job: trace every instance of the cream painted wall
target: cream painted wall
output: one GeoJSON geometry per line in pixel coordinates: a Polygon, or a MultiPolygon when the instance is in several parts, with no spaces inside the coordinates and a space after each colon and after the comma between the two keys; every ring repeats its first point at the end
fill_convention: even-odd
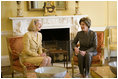
{"type": "Polygon", "coordinates": [[[91,18],[92,22],[92,27],[101,27],[108,26],[108,25],[109,24],[109,26],[113,26],[117,26],[117,2],[115,1],[111,1],[113,2],[109,1],[110,2],[105,1],[80,1],[80,7],[79,5],[81,14],[86,14],[91,18]],[[110,22],[107,24],[107,21],[110,22]],[[109,21],[108,20],[109,18],[109,21]]]}
{"type": "Polygon", "coordinates": [[[16,4],[15,3],[17,2],[13,1],[1,1],[1,30],[4,31],[12,30],[12,22],[13,21],[9,20],[9,17],[15,17],[16,15],[16,4]]]}
{"type": "Polygon", "coordinates": [[[109,14],[108,21],[108,26],[117,26],[117,2],[109,1],[108,4],[108,16],[109,14]]]}
{"type": "MultiPolygon", "coordinates": [[[[95,26],[100,27],[107,26],[107,20],[109,19],[108,24],[110,25],[108,26],[116,26],[117,24],[117,2],[115,1],[108,1],[110,2],[104,1],[80,1],[79,4],[80,9],[80,13],[84,15],[88,15],[91,18],[92,22],[92,27],[95,26]],[[109,14],[109,18],[108,17],[109,14]]],[[[16,6],[16,2],[14,1],[1,1],[1,16],[2,14],[1,19],[2,19],[1,22],[1,27],[2,25],[1,29],[2,31],[11,30],[12,30],[12,23],[10,19],[9,21],[9,17],[16,17],[16,11],[17,7],[16,6]]],[[[73,1],[68,1],[67,6],[67,10],[58,10],[57,12],[57,16],[61,16],[72,15],[75,13],[75,2],[73,1]]],[[[44,12],[42,11],[28,11],[27,8],[27,3],[26,1],[22,1],[22,5],[23,13],[24,17],[43,16],[44,12]]]]}
{"type": "MultiPolygon", "coordinates": [[[[104,1],[80,1],[79,4],[81,14],[86,15],[91,18],[92,22],[92,27],[103,27],[108,25],[111,26],[117,26],[117,2],[115,1],[110,2],[104,1]],[[109,18],[108,16],[109,14],[109,18]]],[[[10,18],[8,17],[16,17],[16,11],[17,7],[16,6],[16,2],[14,1],[1,1],[1,30],[2,34],[1,43],[2,41],[1,49],[2,47],[1,54],[3,56],[8,55],[7,47],[6,42],[6,38],[9,34],[10,35],[8,31],[12,31],[12,21],[8,19],[10,18]],[[6,33],[6,34],[3,33],[7,32],[6,33]]],[[[56,13],[57,11],[57,16],[63,16],[74,15],[75,13],[75,2],[73,1],[68,1],[67,6],[67,10],[57,10],[56,13]]],[[[27,8],[27,3],[26,1],[22,1],[22,2],[21,6],[22,4],[23,13],[24,17],[38,17],[43,16],[44,12],[45,11],[28,11],[27,8]]]]}
{"type": "Polygon", "coordinates": [[[102,1],[86,1],[88,2],[83,1],[81,2],[80,3],[80,12],[83,14],[87,14],[91,19],[92,23],[91,27],[94,27],[92,26],[97,27],[102,27],[106,26],[106,22],[107,18],[106,19],[107,14],[107,10],[106,6],[107,6],[106,2],[102,1]]]}
{"type": "MultiPolygon", "coordinates": [[[[73,15],[75,10],[75,8],[73,7],[75,7],[74,3],[76,2],[73,1],[68,1],[67,6],[67,10],[57,10],[56,12],[58,17],[59,16],[64,16],[65,14],[65,16],[69,15],[73,15]]],[[[23,13],[25,17],[29,17],[38,16],[43,16],[44,12],[45,11],[28,11],[27,8],[27,2],[25,2],[27,1],[23,2],[23,7],[24,5],[23,10],[24,12],[23,13]]]]}

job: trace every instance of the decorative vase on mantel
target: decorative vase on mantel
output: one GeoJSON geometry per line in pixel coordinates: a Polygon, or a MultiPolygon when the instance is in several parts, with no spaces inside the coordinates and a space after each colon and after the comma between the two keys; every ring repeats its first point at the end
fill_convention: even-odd
{"type": "Polygon", "coordinates": [[[73,15],[81,15],[81,13],[79,11],[79,1],[75,1],[75,5],[76,3],[75,8],[75,14],[73,15]]]}
{"type": "Polygon", "coordinates": [[[17,17],[23,17],[21,5],[21,1],[16,1],[17,3],[17,17]]]}

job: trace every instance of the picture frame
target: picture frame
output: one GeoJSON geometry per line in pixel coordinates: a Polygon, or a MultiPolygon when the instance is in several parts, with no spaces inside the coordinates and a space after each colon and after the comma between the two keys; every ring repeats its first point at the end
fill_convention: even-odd
{"type": "Polygon", "coordinates": [[[57,10],[66,10],[67,8],[67,1],[55,1],[55,5],[57,10]]]}
{"type": "MultiPolygon", "coordinates": [[[[44,2],[46,1],[27,1],[28,9],[28,11],[39,11],[44,10],[44,2]]],[[[55,3],[56,10],[66,10],[67,8],[67,1],[54,1],[55,3]]]]}

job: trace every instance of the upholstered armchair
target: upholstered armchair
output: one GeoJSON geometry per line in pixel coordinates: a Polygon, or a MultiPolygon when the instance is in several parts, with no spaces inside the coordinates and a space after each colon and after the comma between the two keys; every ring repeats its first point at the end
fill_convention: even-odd
{"type": "Polygon", "coordinates": [[[111,50],[112,51],[117,50],[117,26],[115,27],[116,26],[112,27],[109,27],[108,31],[109,29],[109,34],[107,38],[108,40],[108,61],[110,61],[111,50]]]}
{"type": "Polygon", "coordinates": [[[27,72],[30,71],[31,71],[37,68],[39,66],[32,65],[34,64],[27,63],[23,63],[21,59],[21,52],[23,49],[23,40],[22,42],[23,38],[24,37],[9,37],[11,38],[7,38],[8,49],[9,51],[10,64],[12,73],[12,77],[14,77],[14,71],[17,71],[23,73],[23,76],[26,77],[27,77],[27,72]]]}
{"type": "MultiPolygon", "coordinates": [[[[104,63],[104,50],[102,49],[104,49],[103,45],[104,47],[104,32],[96,32],[97,34],[97,44],[98,42],[97,47],[97,52],[98,52],[96,56],[93,56],[92,61],[92,66],[101,65],[104,63]]],[[[74,51],[73,54],[73,55],[71,63],[72,67],[72,77],[74,77],[74,65],[77,65],[78,67],[78,61],[79,63],[77,56],[74,55],[74,51]]]]}

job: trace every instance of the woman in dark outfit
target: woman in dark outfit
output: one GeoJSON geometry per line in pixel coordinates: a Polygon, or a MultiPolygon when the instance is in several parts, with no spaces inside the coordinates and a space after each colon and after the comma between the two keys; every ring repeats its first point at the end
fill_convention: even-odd
{"type": "Polygon", "coordinates": [[[97,48],[97,36],[95,32],[89,29],[91,25],[91,20],[89,18],[85,17],[81,19],[80,19],[79,23],[81,27],[82,31],[79,31],[74,39],[74,41],[72,43],[73,48],[75,52],[75,55],[79,56],[78,57],[78,64],[81,76],[81,77],[85,77],[88,78],[89,70],[91,63],[92,59],[92,55],[93,56],[97,55],[96,46],[97,48]],[[80,46],[80,48],[76,47],[76,45],[79,40],[80,46]]]}

